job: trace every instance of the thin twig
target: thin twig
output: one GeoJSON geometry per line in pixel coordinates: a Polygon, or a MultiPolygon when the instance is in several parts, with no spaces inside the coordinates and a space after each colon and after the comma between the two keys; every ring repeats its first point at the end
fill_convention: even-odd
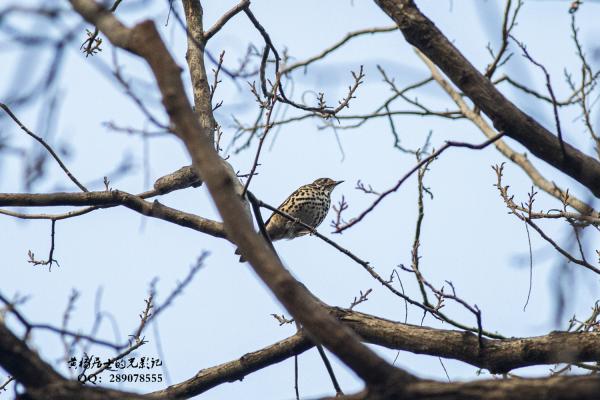
{"type": "Polygon", "coordinates": [[[533,275],[533,252],[531,242],[531,238],[528,225],[526,222],[525,225],[528,240],[529,256],[529,286],[526,301],[523,307],[523,311],[525,311],[527,306],[529,302],[532,289],[533,275]]]}
{"type": "Polygon", "coordinates": [[[360,295],[357,297],[355,297],[349,307],[350,311],[351,310],[358,305],[364,302],[368,301],[368,297],[369,295],[372,291],[372,289],[370,288],[364,292],[360,289],[360,295]]]}
{"type": "Polygon", "coordinates": [[[15,378],[11,376],[9,376],[6,381],[2,384],[0,386],[0,391],[6,391],[6,387],[13,381],[15,380],[15,378]]]}
{"type": "Polygon", "coordinates": [[[336,392],[336,396],[343,396],[344,394],[340,387],[330,362],[324,350],[322,345],[318,344],[317,343],[316,347],[327,370],[329,376],[332,382],[334,388],[336,392]]]}
{"type": "Polygon", "coordinates": [[[28,262],[34,265],[48,265],[51,271],[52,263],[56,263],[59,267],[60,265],[57,260],[53,258],[55,247],[55,230],[56,220],[52,219],[51,222],[51,242],[48,259],[46,260],[36,260],[34,253],[29,249],[28,254],[29,259],[28,262]]]}
{"type": "Polygon", "coordinates": [[[510,18],[510,12],[512,5],[512,0],[508,0],[505,7],[502,26],[501,39],[501,46],[492,63],[487,67],[485,75],[487,78],[491,79],[496,69],[505,63],[512,57],[510,53],[506,58],[502,59],[508,47],[508,39],[512,30],[516,25],[516,19],[519,11],[523,4],[523,1],[519,0],[510,18]]]}
{"type": "Polygon", "coordinates": [[[572,37],[577,50],[578,56],[581,62],[581,85],[579,89],[576,89],[572,84],[572,89],[579,92],[579,102],[582,112],[582,118],[587,130],[596,144],[596,151],[599,156],[600,154],[600,138],[595,132],[590,114],[591,114],[590,105],[588,105],[588,94],[596,87],[597,83],[598,72],[594,73],[586,58],[581,44],[579,40],[578,31],[579,31],[576,25],[576,13],[571,13],[571,25],[572,37]],[[586,91],[586,86],[590,88],[586,91]]]}
{"type": "Polygon", "coordinates": [[[118,63],[117,48],[113,48],[112,56],[113,68],[113,75],[125,90],[125,94],[133,100],[140,110],[148,119],[155,126],[168,132],[171,130],[168,125],[162,123],[155,118],[150,111],[145,105],[143,101],[140,97],[135,94],[131,86],[122,75],[121,68],[118,63]]]}
{"type": "Polygon", "coordinates": [[[549,94],[552,100],[553,109],[558,138],[563,156],[565,160],[567,156],[562,135],[562,131],[558,111],[557,101],[551,84],[550,76],[547,70],[544,65],[534,60],[527,50],[524,44],[523,44],[511,35],[509,35],[517,44],[521,49],[525,57],[535,65],[539,67],[543,72],[545,76],[546,84],[549,94]]]}
{"type": "Polygon", "coordinates": [[[218,31],[222,29],[225,24],[232,18],[244,9],[250,5],[250,0],[243,0],[237,4],[220,17],[214,24],[214,25],[204,32],[204,43],[208,42],[218,31]]]}
{"type": "MultiPolygon", "coordinates": [[[[543,101],[553,105],[553,100],[549,97],[534,90],[516,81],[512,78],[506,75],[504,75],[492,81],[495,85],[500,83],[505,82],[528,94],[533,96],[543,101]]],[[[585,84],[573,91],[565,100],[554,103],[559,107],[565,107],[574,105],[580,102],[579,97],[581,90],[586,90],[586,93],[589,93],[591,84],[600,76],[600,70],[594,74],[590,81],[588,80],[585,84]]]]}
{"type": "Polygon", "coordinates": [[[349,228],[355,225],[363,219],[368,214],[386,197],[392,193],[396,192],[400,187],[414,172],[418,171],[421,167],[442,154],[446,149],[453,147],[462,147],[476,150],[480,150],[488,146],[504,136],[504,132],[500,132],[500,133],[480,144],[473,144],[462,142],[448,141],[438,150],[434,152],[429,156],[425,158],[420,162],[416,164],[413,168],[400,179],[395,186],[382,193],[370,206],[357,217],[353,219],[348,223],[336,229],[335,233],[340,233],[349,228]]]}
{"type": "MultiPolygon", "coordinates": [[[[489,125],[487,121],[467,105],[463,98],[443,76],[435,64],[419,51],[415,52],[426,65],[430,71],[433,78],[452,99],[466,118],[473,122],[482,133],[488,138],[493,138],[496,134],[495,129],[489,125]]],[[[510,147],[502,140],[497,140],[495,144],[496,149],[508,159],[517,164],[530,178],[534,184],[555,198],[560,199],[567,197],[567,192],[556,185],[556,183],[545,178],[534,166],[526,154],[516,151],[510,147]]],[[[589,215],[597,215],[598,213],[589,205],[574,196],[569,195],[568,198],[569,205],[574,208],[582,214],[589,215]]]]}
{"type": "Polygon", "coordinates": [[[76,185],[84,192],[88,192],[88,189],[75,178],[68,169],[52,148],[42,138],[35,134],[26,127],[15,115],[6,104],[0,102],[0,108],[2,108],[24,132],[33,138],[41,144],[52,156],[57,162],[61,168],[71,180],[76,185]]]}
{"type": "Polygon", "coordinates": [[[163,311],[169,307],[178,296],[182,294],[183,290],[190,284],[197,273],[204,265],[204,263],[209,254],[207,251],[203,251],[190,268],[189,272],[186,276],[181,282],[177,282],[175,287],[168,296],[163,303],[158,306],[154,306],[154,311],[148,318],[147,323],[157,318],[163,311]]]}
{"type": "Polygon", "coordinates": [[[299,379],[298,357],[298,354],[294,355],[294,386],[296,398],[296,400],[300,400],[299,389],[298,381],[299,379]]]}
{"type": "Polygon", "coordinates": [[[511,213],[526,223],[537,231],[541,237],[554,247],[557,251],[571,262],[582,266],[600,275],[600,270],[587,262],[587,261],[578,259],[574,257],[568,252],[561,247],[542,230],[532,219],[526,212],[521,212],[514,202],[513,197],[508,194],[508,186],[502,186],[502,180],[504,163],[492,167],[497,176],[497,182],[495,185],[498,189],[503,200],[507,206],[511,211],[511,213]]]}
{"type": "Polygon", "coordinates": [[[277,91],[277,88],[281,85],[279,80],[280,76],[279,74],[274,84],[271,92],[272,96],[268,96],[265,101],[268,103],[267,110],[265,128],[259,140],[258,146],[252,166],[250,172],[243,189],[242,193],[242,197],[244,197],[246,193],[257,168],[259,159],[264,142],[268,134],[272,127],[270,123],[271,117],[277,101],[277,97],[272,95],[277,91]]]}
{"type": "MultiPolygon", "coordinates": [[[[218,79],[219,75],[220,70],[221,71],[224,58],[225,50],[224,50],[220,53],[219,60],[219,61],[216,69],[213,69],[214,76],[214,80],[212,85],[210,87],[210,94],[209,99],[211,106],[213,101],[213,100],[216,89],[218,85],[221,81],[218,79]]],[[[213,112],[220,107],[223,103],[222,101],[214,105],[212,109],[213,112]]],[[[217,147],[218,149],[218,144],[217,147]]]]}
{"type": "MultiPolygon", "coordinates": [[[[362,64],[358,73],[351,72],[355,82],[348,88],[348,93],[346,97],[340,101],[338,106],[334,108],[327,106],[323,100],[323,96],[321,94],[318,107],[307,106],[295,102],[289,99],[285,93],[281,84],[277,88],[279,95],[271,94],[277,97],[277,100],[281,102],[302,110],[309,111],[319,114],[324,117],[332,117],[345,108],[349,107],[349,103],[352,98],[355,98],[354,94],[357,89],[363,82],[364,74],[362,64]]],[[[285,72],[280,69],[281,58],[269,35],[266,30],[260,23],[248,6],[243,10],[253,25],[259,32],[263,38],[266,46],[263,56],[260,69],[262,91],[264,96],[268,97],[266,86],[265,72],[267,59],[269,52],[273,52],[275,59],[275,66],[276,80],[281,80],[281,75],[285,72]]]]}
{"type": "Polygon", "coordinates": [[[398,26],[394,26],[374,28],[368,28],[347,33],[343,38],[331,46],[325,49],[320,53],[305,60],[294,63],[283,67],[282,73],[287,74],[298,68],[305,67],[319,60],[324,58],[329,54],[338,49],[352,39],[364,35],[372,35],[378,33],[394,32],[398,30],[398,26]]]}
{"type": "MultiPolygon", "coordinates": [[[[417,184],[418,192],[417,207],[418,211],[411,255],[411,266],[416,278],[425,305],[432,306],[429,301],[424,285],[424,279],[420,271],[419,266],[420,261],[419,250],[421,244],[420,240],[421,228],[424,217],[424,206],[423,195],[424,189],[423,180],[429,164],[434,160],[432,158],[429,163],[420,168],[417,174],[417,184]]],[[[420,153],[417,152],[417,161],[420,161],[420,153]]]]}
{"type": "Polygon", "coordinates": [[[151,311],[153,307],[153,302],[154,293],[152,288],[150,294],[145,301],[145,306],[144,310],[140,316],[140,323],[136,331],[131,337],[130,343],[129,347],[114,357],[110,358],[98,369],[87,376],[87,381],[93,382],[95,377],[104,371],[111,368],[114,363],[122,359],[148,342],[140,336],[147,323],[153,315],[151,311]]]}
{"type": "MultiPolygon", "coordinates": [[[[102,43],[102,39],[98,38],[99,30],[96,26],[92,34],[88,29],[87,33],[89,37],[84,41],[80,47],[86,55],[86,59],[89,55],[93,55],[102,50],[100,47],[102,43]]],[[[109,10],[111,12],[115,12],[117,8],[123,0],[115,0],[115,1],[109,10]]]]}
{"type": "MultiPolygon", "coordinates": [[[[400,266],[403,270],[414,273],[422,295],[424,305],[438,311],[442,308],[444,299],[450,299],[455,301],[462,305],[469,311],[475,315],[477,321],[480,350],[483,345],[483,331],[481,321],[481,313],[477,306],[472,307],[467,302],[456,296],[455,289],[451,282],[446,281],[452,290],[452,294],[445,293],[443,288],[439,290],[426,280],[421,272],[419,267],[420,259],[419,253],[421,232],[421,228],[424,217],[424,205],[423,196],[424,192],[430,193],[423,183],[425,173],[426,173],[428,166],[433,160],[432,158],[428,163],[422,166],[419,170],[417,175],[418,179],[417,183],[418,187],[418,214],[416,223],[414,240],[413,241],[411,270],[401,265],[400,266]],[[431,304],[428,298],[425,286],[434,292],[438,300],[438,305],[431,304]]],[[[420,153],[417,152],[417,160],[420,160],[420,153]]]]}
{"type": "MultiPolygon", "coordinates": [[[[79,293],[77,290],[73,289],[67,303],[63,316],[61,328],[66,331],[68,326],[71,315],[75,308],[75,303],[79,297],[79,293]]],[[[74,338],[70,345],[67,341],[66,335],[61,335],[61,341],[62,341],[65,353],[65,359],[69,358],[69,355],[73,353],[73,349],[76,344],[79,340],[79,338],[74,338]]]]}
{"type": "Polygon", "coordinates": [[[0,299],[6,306],[8,311],[17,318],[18,321],[25,327],[24,340],[28,338],[33,329],[37,329],[46,330],[55,333],[85,340],[101,346],[109,347],[118,351],[126,347],[128,344],[120,345],[114,344],[114,343],[99,339],[77,332],[61,329],[48,324],[30,323],[17,309],[15,304],[7,299],[0,293],[0,299]]]}
{"type": "Polygon", "coordinates": [[[342,195],[342,197],[338,204],[339,205],[333,205],[332,208],[336,215],[335,219],[331,221],[331,226],[335,229],[340,226],[346,223],[343,219],[342,216],[343,212],[349,208],[348,204],[345,199],[345,195],[342,195]]]}
{"type": "Polygon", "coordinates": [[[132,344],[127,348],[114,357],[109,358],[100,368],[86,376],[86,380],[91,382],[95,381],[95,377],[104,371],[111,368],[114,364],[116,362],[122,359],[148,342],[143,339],[132,344]]]}

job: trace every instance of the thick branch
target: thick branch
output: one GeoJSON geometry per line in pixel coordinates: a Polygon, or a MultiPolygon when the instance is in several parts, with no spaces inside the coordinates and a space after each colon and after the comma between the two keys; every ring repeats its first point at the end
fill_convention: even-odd
{"type": "MultiPolygon", "coordinates": [[[[154,182],[154,189],[137,194],[136,196],[142,199],[147,199],[162,194],[167,194],[174,191],[190,187],[196,187],[201,186],[202,182],[194,170],[192,166],[185,166],[174,172],[161,177],[154,182]]],[[[0,214],[11,216],[24,219],[49,219],[54,221],[64,219],[71,218],[83,215],[101,208],[108,208],[113,206],[89,206],[86,207],[58,214],[28,214],[0,209],[0,214]]]]}
{"type": "Polygon", "coordinates": [[[0,322],[0,362],[3,369],[18,379],[18,381],[26,387],[40,387],[50,384],[58,379],[63,378],[57,373],[26,346],[25,343],[12,334],[4,324],[0,322]]]}
{"type": "Polygon", "coordinates": [[[597,400],[600,392],[600,380],[597,375],[589,375],[585,376],[560,376],[547,378],[529,379],[497,379],[451,383],[443,383],[432,381],[419,381],[408,385],[404,391],[390,391],[383,393],[372,391],[364,391],[354,395],[335,397],[335,400],[364,400],[368,399],[389,400],[400,398],[414,400],[418,399],[453,400],[597,400]]]}
{"type": "Polygon", "coordinates": [[[28,193],[0,194],[0,206],[99,206],[109,206],[122,205],[147,216],[164,220],[202,232],[217,237],[227,237],[221,223],[192,214],[177,210],[155,201],[151,203],[137,196],[118,190],[110,191],[77,193],[64,193],[32,194],[28,193]]]}
{"type": "MultiPolygon", "coordinates": [[[[466,332],[438,329],[396,322],[346,309],[328,308],[330,312],[360,335],[366,342],[394,349],[459,360],[477,367],[488,369],[491,373],[504,373],[516,368],[534,365],[594,361],[600,360],[600,332],[557,332],[538,337],[495,340],[485,339],[481,349],[477,336],[466,332]]],[[[244,355],[238,359],[199,371],[194,377],[165,389],[145,395],[152,398],[183,399],[193,397],[221,384],[241,379],[254,372],[304,352],[314,345],[302,331],[292,336],[259,350],[244,355]]],[[[25,365],[35,366],[35,373],[29,375],[37,377],[46,364],[39,360],[32,359],[28,349],[22,345],[9,343],[12,334],[8,332],[4,335],[0,335],[0,351],[3,345],[13,346],[13,352],[26,355],[27,363],[20,356],[15,358],[18,363],[17,367],[21,368],[25,365]]],[[[2,359],[3,364],[10,373],[22,375],[22,371],[16,370],[2,359]]],[[[430,382],[445,391],[449,390],[442,384],[430,382]]],[[[0,333],[4,332],[0,324],[0,333]]]]}
{"type": "Polygon", "coordinates": [[[592,361],[600,361],[600,332],[555,332],[544,336],[525,338],[499,339],[483,339],[483,345],[480,350],[478,336],[469,332],[437,329],[395,322],[365,314],[337,308],[335,314],[353,329],[367,342],[398,350],[404,350],[409,352],[459,360],[480,368],[486,369],[493,373],[505,373],[517,368],[535,365],[592,361]]]}
{"type": "Polygon", "coordinates": [[[166,398],[175,400],[189,398],[195,396],[223,383],[230,382],[237,380],[242,380],[246,375],[282,361],[286,359],[302,353],[314,346],[304,333],[300,332],[293,336],[275,343],[272,345],[257,351],[245,354],[239,359],[209,368],[201,370],[192,378],[183,382],[173,385],[163,390],[157,391],[149,394],[149,396],[159,398],[166,398]]]}
{"type": "Polygon", "coordinates": [[[4,324],[0,322],[0,365],[27,389],[27,399],[51,399],[72,400],[87,399],[85,400],[148,399],[145,396],[116,391],[115,390],[94,388],[83,386],[78,381],[68,381],[56,372],[23,342],[10,331],[4,324]]]}
{"type": "MultiPolygon", "coordinates": [[[[593,216],[597,215],[593,208],[573,195],[566,192],[557,186],[555,183],[548,180],[537,170],[525,154],[518,153],[501,139],[493,143],[499,152],[522,168],[522,169],[530,178],[535,185],[549,194],[562,201],[566,201],[569,205],[581,213],[584,217],[587,215],[593,216]]],[[[472,121],[486,137],[490,138],[494,137],[497,133],[486,121],[481,115],[470,108],[463,98],[442,75],[436,66],[424,55],[420,51],[416,50],[417,54],[430,70],[433,78],[447,94],[451,97],[465,117],[472,121]]]]}
{"type": "Polygon", "coordinates": [[[491,81],[482,75],[417,7],[412,0],[374,0],[378,5],[395,21],[408,42],[419,49],[431,60],[492,120],[496,129],[502,131],[528,148],[531,153],[557,168],[587,187],[596,197],[600,197],[600,163],[565,142],[565,155],[557,137],[547,130],[531,117],[522,111],[500,93],[491,81]]]}
{"type": "MultiPolygon", "coordinates": [[[[466,332],[438,329],[396,322],[346,309],[330,308],[329,311],[361,336],[365,342],[403,351],[459,360],[494,373],[505,373],[517,368],[535,365],[592,361],[600,361],[600,332],[558,332],[538,337],[495,340],[485,339],[481,349],[476,335],[466,332]]],[[[264,348],[244,355],[238,359],[199,371],[194,377],[163,390],[151,393],[154,397],[179,399],[198,395],[220,384],[242,379],[246,375],[304,352],[314,345],[302,332],[264,348]]]]}
{"type": "Polygon", "coordinates": [[[209,135],[211,143],[214,143],[214,130],[216,123],[213,116],[209,84],[204,63],[204,53],[206,40],[202,22],[203,11],[199,0],[183,0],[183,3],[187,26],[187,49],[186,58],[188,65],[193,89],[195,110],[200,125],[205,133],[209,135]]]}

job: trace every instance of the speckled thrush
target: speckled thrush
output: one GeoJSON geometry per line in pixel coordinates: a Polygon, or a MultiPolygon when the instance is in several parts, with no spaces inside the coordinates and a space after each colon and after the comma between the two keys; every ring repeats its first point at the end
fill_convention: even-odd
{"type": "MultiPolygon", "coordinates": [[[[331,201],[331,194],[334,188],[344,181],[335,181],[329,178],[320,178],[309,184],[302,186],[292,193],[277,209],[288,214],[293,217],[298,219],[305,224],[316,228],[323,222],[329,210],[331,201]]],[[[292,239],[310,233],[310,230],[283,216],[274,212],[265,223],[265,227],[272,241],[284,239],[292,239]]],[[[245,262],[244,257],[242,255],[239,262],[245,262]]],[[[238,249],[235,254],[240,254],[238,249]]]]}

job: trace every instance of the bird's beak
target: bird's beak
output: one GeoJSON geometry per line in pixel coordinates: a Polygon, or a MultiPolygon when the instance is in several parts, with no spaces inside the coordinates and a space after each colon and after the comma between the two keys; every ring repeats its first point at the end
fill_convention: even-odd
{"type": "Polygon", "coordinates": [[[343,179],[342,181],[338,181],[334,183],[334,187],[344,182],[343,179]]]}

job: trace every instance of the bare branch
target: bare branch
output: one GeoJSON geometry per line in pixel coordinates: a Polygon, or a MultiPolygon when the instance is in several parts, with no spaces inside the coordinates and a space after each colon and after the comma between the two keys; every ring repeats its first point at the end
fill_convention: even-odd
{"type": "MultiPolygon", "coordinates": [[[[508,195],[508,186],[502,186],[503,164],[499,166],[497,165],[493,167],[493,168],[497,176],[497,182],[495,185],[498,189],[503,200],[511,211],[511,213],[526,223],[533,228],[549,243],[561,254],[571,262],[582,266],[600,275],[600,269],[590,264],[584,259],[580,260],[571,255],[570,253],[563,249],[552,239],[546,234],[543,231],[538,225],[534,223],[528,212],[520,212],[513,200],[513,197],[508,195]]],[[[530,192],[529,210],[531,209],[531,205],[533,202],[533,197],[535,194],[530,192]]]]}
{"type": "MultiPolygon", "coordinates": [[[[319,105],[316,107],[307,106],[295,102],[289,99],[286,95],[281,84],[277,85],[279,94],[277,98],[278,101],[292,106],[299,109],[316,113],[324,117],[330,117],[334,116],[342,110],[349,107],[350,100],[355,97],[354,94],[364,77],[363,66],[361,65],[358,73],[351,71],[354,82],[348,89],[348,93],[346,97],[340,101],[338,106],[334,108],[327,106],[323,99],[322,93],[319,98],[319,105]]],[[[265,97],[269,96],[266,87],[265,70],[269,52],[273,52],[275,59],[275,64],[276,80],[281,81],[281,75],[286,72],[280,69],[281,58],[269,35],[266,30],[260,23],[248,6],[244,11],[252,23],[262,36],[266,45],[261,62],[260,72],[262,93],[265,97]]]]}
{"type": "Polygon", "coordinates": [[[326,355],[325,351],[321,345],[317,345],[316,347],[323,362],[336,392],[336,397],[344,395],[343,391],[342,391],[335,375],[333,369],[329,360],[326,355]]]}
{"type": "Polygon", "coordinates": [[[217,33],[218,33],[228,21],[244,9],[250,5],[250,0],[242,0],[219,18],[212,27],[207,30],[203,33],[205,43],[213,37],[217,33]]]}
{"type": "Polygon", "coordinates": [[[369,289],[364,292],[361,289],[359,297],[354,297],[354,298],[349,308],[351,310],[358,305],[364,302],[368,301],[368,296],[372,291],[372,289],[369,289]]]}
{"type": "Polygon", "coordinates": [[[518,108],[496,89],[493,83],[481,74],[418,8],[412,0],[374,0],[397,24],[408,42],[418,48],[444,72],[492,121],[497,128],[526,147],[533,154],[576,180],[588,188],[596,197],[600,197],[600,162],[585,154],[569,144],[564,143],[564,155],[560,142],[556,136],[547,130],[531,117],[518,108]]]}
{"type": "MultiPolygon", "coordinates": [[[[98,51],[99,52],[103,50],[99,47],[102,43],[102,39],[98,37],[99,32],[98,28],[94,28],[94,32],[87,31],[88,38],[84,41],[80,47],[83,51],[86,56],[86,58],[91,55],[95,55],[98,51]]],[[[115,12],[117,8],[123,0],[115,0],[113,4],[109,10],[111,12],[115,12]]]]}
{"type": "Polygon", "coordinates": [[[535,65],[539,67],[543,72],[545,76],[546,82],[546,86],[552,100],[552,103],[555,120],[555,124],[557,131],[558,138],[561,148],[562,153],[565,158],[567,157],[564,142],[562,136],[562,131],[558,111],[557,101],[552,87],[551,82],[550,76],[546,68],[540,63],[534,60],[527,50],[525,46],[511,35],[510,36],[517,44],[521,49],[525,57],[535,65]]]}
{"type": "MultiPolygon", "coordinates": [[[[277,97],[275,95],[279,87],[280,83],[280,75],[278,74],[275,82],[272,88],[270,96],[266,97],[264,106],[267,110],[266,116],[265,129],[260,137],[258,146],[252,166],[241,195],[243,197],[245,196],[248,189],[250,183],[255,173],[258,163],[261,151],[265,140],[272,126],[270,123],[272,114],[275,107],[277,101],[277,97]]],[[[254,90],[255,95],[258,97],[258,93],[254,90]]]]}
{"type": "Polygon", "coordinates": [[[141,98],[135,94],[130,84],[126,80],[123,76],[117,57],[117,50],[115,47],[112,53],[113,71],[112,71],[114,76],[124,89],[126,95],[132,99],[139,109],[153,125],[164,130],[168,132],[170,127],[158,121],[150,111],[145,105],[141,98]]]}
{"type": "Polygon", "coordinates": [[[55,230],[56,220],[51,220],[51,243],[48,258],[47,260],[36,260],[34,254],[30,249],[28,252],[28,258],[29,258],[28,262],[34,265],[48,265],[51,271],[52,264],[55,263],[60,266],[57,260],[53,258],[55,247],[55,230]]]}
{"type": "Polygon", "coordinates": [[[15,377],[9,376],[5,382],[0,385],[0,392],[2,391],[6,391],[7,386],[16,379],[13,378],[15,377]]]}
{"type": "Polygon", "coordinates": [[[87,188],[84,186],[74,177],[51,147],[40,137],[29,130],[26,126],[22,124],[20,120],[15,116],[7,105],[3,103],[0,103],[0,108],[2,108],[10,117],[22,130],[41,144],[52,156],[57,162],[61,168],[65,173],[71,180],[76,185],[84,192],[88,192],[87,188]]]}
{"type": "Polygon", "coordinates": [[[166,389],[150,393],[150,397],[161,399],[167,398],[172,399],[181,399],[200,394],[214,387],[224,383],[242,379],[247,375],[271,365],[282,361],[294,355],[300,354],[314,346],[304,332],[300,331],[293,336],[273,344],[263,349],[253,352],[249,352],[239,359],[209,368],[198,371],[193,377],[183,382],[173,385],[166,389]]]}
{"type": "Polygon", "coordinates": [[[283,67],[282,72],[283,74],[287,74],[299,68],[306,67],[311,64],[326,57],[328,55],[341,47],[351,40],[357,37],[367,35],[372,35],[378,33],[394,32],[399,29],[395,26],[391,26],[389,27],[380,27],[363,29],[347,33],[343,38],[331,46],[325,49],[318,54],[307,59],[283,67]]]}
{"type": "MultiPolygon", "coordinates": [[[[571,195],[567,196],[567,192],[558,187],[555,183],[548,180],[537,170],[526,156],[514,150],[510,147],[502,140],[495,141],[495,146],[504,156],[512,161],[522,168],[536,186],[558,199],[568,198],[568,204],[582,214],[587,215],[596,216],[599,214],[590,206],[576,197],[571,195]]],[[[452,87],[450,83],[443,78],[440,72],[434,64],[420,52],[416,53],[427,66],[436,82],[441,86],[458,106],[463,114],[476,125],[487,138],[492,138],[498,133],[479,115],[471,110],[459,93],[452,87]]]]}
{"type": "Polygon", "coordinates": [[[221,223],[171,208],[156,201],[152,203],[145,201],[141,197],[118,190],[111,191],[79,193],[19,194],[0,194],[0,206],[65,206],[69,205],[80,206],[90,205],[100,207],[122,205],[144,215],[165,220],[217,237],[227,237],[221,223]]]}
{"type": "Polygon", "coordinates": [[[352,219],[350,222],[336,229],[335,233],[340,233],[349,228],[355,225],[359,222],[377,206],[384,198],[398,190],[403,183],[415,172],[419,170],[424,165],[436,158],[449,148],[454,147],[462,147],[476,150],[480,150],[493,143],[504,135],[504,131],[494,137],[480,144],[473,144],[462,142],[448,141],[438,150],[434,152],[429,156],[425,158],[415,166],[397,182],[395,186],[385,191],[364,211],[357,217],[352,219]]]}
{"type": "Polygon", "coordinates": [[[515,26],[517,16],[523,4],[523,0],[517,0],[517,4],[511,16],[510,13],[512,5],[512,0],[507,0],[504,12],[503,20],[502,24],[501,41],[500,49],[498,51],[492,63],[486,68],[485,77],[491,79],[497,68],[507,62],[511,55],[504,57],[504,55],[508,47],[508,39],[512,30],[515,26]]]}
{"type": "Polygon", "coordinates": [[[46,330],[64,336],[68,336],[78,340],[85,340],[95,344],[111,348],[117,350],[123,349],[127,345],[121,345],[98,339],[94,337],[65,329],[58,328],[49,324],[35,323],[30,322],[17,310],[15,302],[11,302],[0,293],[0,301],[5,304],[8,311],[17,318],[17,319],[25,328],[24,340],[27,340],[31,332],[36,329],[46,330]]]}

